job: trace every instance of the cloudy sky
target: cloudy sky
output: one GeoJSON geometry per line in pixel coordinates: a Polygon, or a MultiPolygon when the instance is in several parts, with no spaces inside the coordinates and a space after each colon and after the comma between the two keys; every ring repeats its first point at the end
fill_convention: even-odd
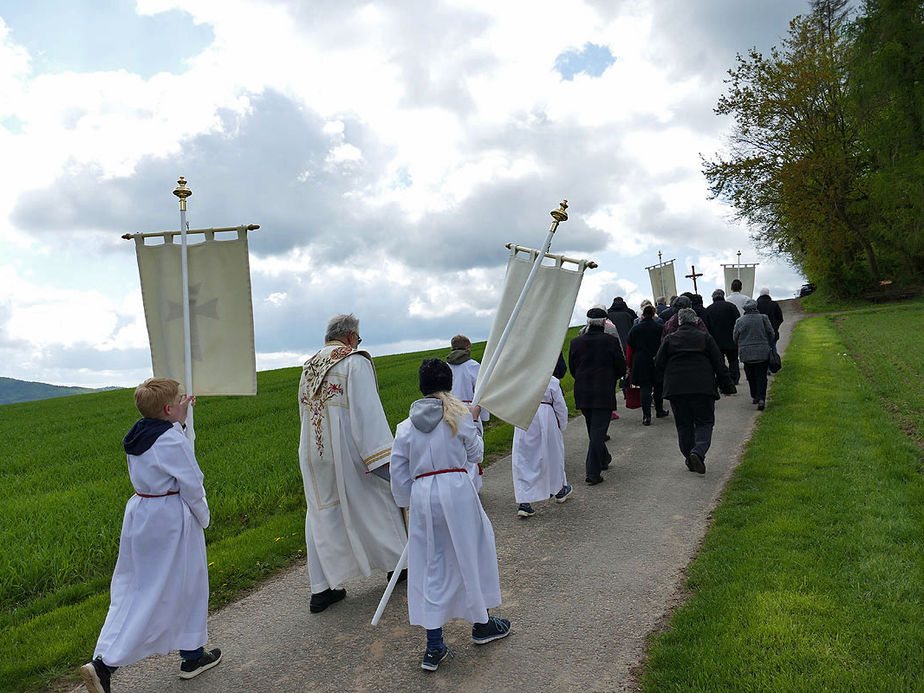
{"type": "Polygon", "coordinates": [[[720,262],[759,262],[757,284],[786,299],[803,280],[782,262],[760,256],[725,204],[709,199],[698,156],[721,150],[730,123],[711,112],[736,53],[777,44],[808,0],[396,0],[390,3],[349,0],[2,0],[0,13],[0,376],[83,386],[134,385],[152,372],[133,245],[120,235],[178,228],[175,180],[183,174],[193,189],[188,219],[193,228],[260,223],[249,238],[258,370],[296,365],[320,346],[327,317],[350,310],[361,318],[364,343],[374,355],[441,346],[457,331],[485,340],[503,281],[507,242],[540,247],[560,199],[568,198],[570,219],[559,228],[551,250],[595,260],[601,267],[586,273],[573,322],[590,306],[622,294],[633,307],[651,293],[644,266],[676,257],[680,290],[693,289],[682,276],[695,263],[703,295],[722,284],[720,262]]]}

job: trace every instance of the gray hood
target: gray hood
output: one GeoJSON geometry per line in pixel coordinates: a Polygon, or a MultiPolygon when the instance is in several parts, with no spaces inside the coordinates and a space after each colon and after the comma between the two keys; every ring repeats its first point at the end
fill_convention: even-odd
{"type": "Polygon", "coordinates": [[[431,432],[439,423],[443,418],[443,405],[440,400],[432,397],[427,397],[413,402],[410,408],[409,417],[415,428],[425,433],[431,432]]]}

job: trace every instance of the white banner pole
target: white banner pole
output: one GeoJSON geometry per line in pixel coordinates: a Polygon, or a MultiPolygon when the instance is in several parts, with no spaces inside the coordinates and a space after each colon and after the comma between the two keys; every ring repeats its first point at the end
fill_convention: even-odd
{"type": "MultiPolygon", "coordinates": [[[[185,178],[181,176],[177,182],[178,186],[172,193],[179,198],[181,242],[182,295],[183,309],[185,374],[186,396],[194,395],[192,375],[191,338],[189,297],[186,212],[187,208],[186,200],[193,192],[186,187],[185,178]]],[[[187,408],[186,429],[186,434],[194,451],[194,444],[195,436],[193,422],[193,406],[187,408]]]]}
{"type": "Polygon", "coordinates": [[[380,619],[403,570],[407,567],[408,553],[409,544],[406,543],[405,547],[394,570],[384,593],[376,610],[371,623],[374,626],[378,625],[380,619]]]}
{"type": "Polygon", "coordinates": [[[550,212],[553,221],[542,249],[537,256],[532,268],[500,338],[495,348],[490,361],[487,365],[484,374],[472,399],[472,407],[479,403],[484,390],[497,363],[501,352],[504,346],[541,264],[549,250],[555,232],[559,223],[568,219],[567,210],[567,200],[563,200],[558,209],[550,212]]]}

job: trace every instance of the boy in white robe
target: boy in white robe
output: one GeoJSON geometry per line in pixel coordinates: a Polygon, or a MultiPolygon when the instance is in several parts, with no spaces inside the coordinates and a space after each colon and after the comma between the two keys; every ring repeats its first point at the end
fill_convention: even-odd
{"type": "Polygon", "coordinates": [[[472,405],[480,364],[470,357],[472,343],[466,336],[460,334],[453,337],[451,341],[451,351],[446,359],[452,371],[453,384],[451,394],[468,406],[471,412],[479,433],[483,435],[483,427],[490,417],[489,412],[478,405],[472,405]]]}
{"type": "Polygon", "coordinates": [[[121,531],[119,553],[110,587],[111,603],[96,646],[93,660],[78,670],[90,693],[110,693],[110,676],[117,669],[153,654],[181,650],[180,678],[190,679],[220,663],[221,649],[205,650],[209,591],[204,531],[211,521],[201,472],[184,431],[188,407],[195,402],[193,397],[180,397],[178,381],[152,377],[137,387],[133,399],[143,418],[135,423],[123,440],[129,475],[136,493],[127,501],[121,531]]]}
{"type": "Polygon", "coordinates": [[[438,359],[425,359],[419,370],[420,391],[426,396],[411,405],[409,418],[398,424],[390,462],[391,486],[397,505],[409,508],[408,569],[408,607],[410,623],[427,629],[427,646],[421,666],[426,671],[436,671],[440,662],[454,655],[442,639],[442,626],[452,618],[463,618],[473,623],[472,639],[475,644],[483,644],[508,636],[511,622],[490,615],[487,610],[501,603],[496,549],[493,528],[481,505],[473,480],[479,473],[478,464],[483,456],[483,443],[465,406],[451,395],[452,373],[447,364],[438,359]]]}
{"type": "Polygon", "coordinates": [[[514,429],[512,457],[512,471],[518,516],[525,518],[536,514],[531,503],[554,497],[559,504],[565,502],[573,490],[565,476],[563,432],[567,426],[568,411],[558,378],[553,375],[543,395],[541,403],[529,428],[525,431],[518,428],[514,429]]]}

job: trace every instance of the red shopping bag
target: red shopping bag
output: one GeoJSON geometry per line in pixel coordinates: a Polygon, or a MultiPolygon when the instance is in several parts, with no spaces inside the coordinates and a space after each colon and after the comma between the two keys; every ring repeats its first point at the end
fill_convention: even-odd
{"type": "Polygon", "coordinates": [[[626,406],[629,409],[637,409],[641,407],[640,387],[630,386],[624,390],[626,406]]]}

